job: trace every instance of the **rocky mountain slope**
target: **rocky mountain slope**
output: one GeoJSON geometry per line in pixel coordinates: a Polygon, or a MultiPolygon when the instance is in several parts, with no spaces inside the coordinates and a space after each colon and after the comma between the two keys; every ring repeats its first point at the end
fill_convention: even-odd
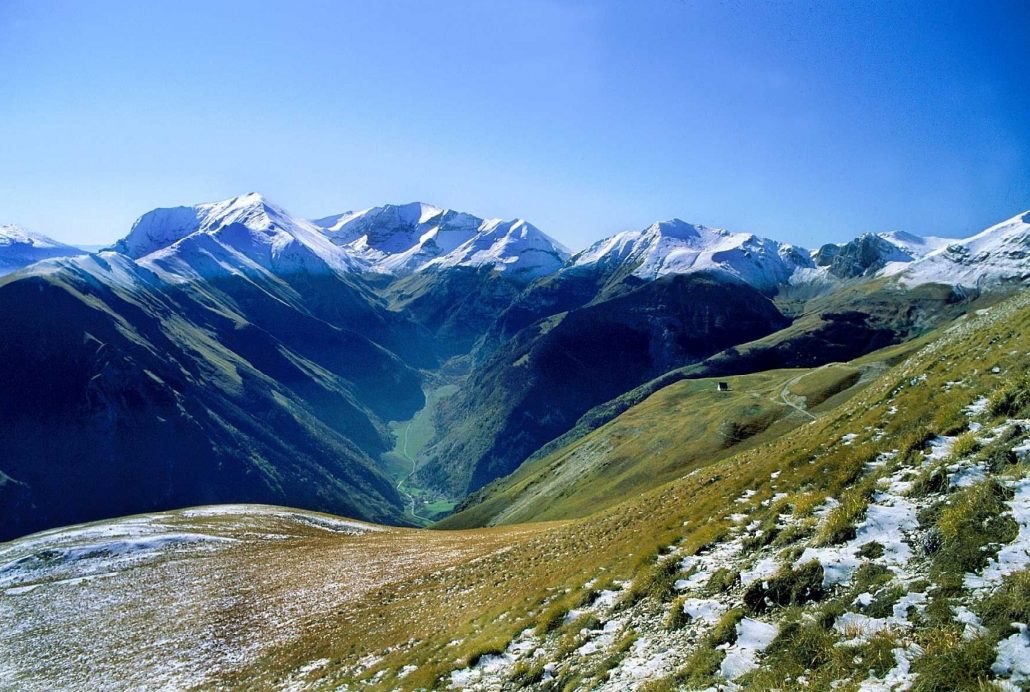
{"type": "Polygon", "coordinates": [[[920,258],[907,267],[891,267],[895,271],[900,270],[900,282],[905,285],[917,285],[931,283],[949,283],[971,288],[979,288],[1003,285],[1023,286],[1029,280],[1028,263],[1030,256],[1030,210],[987,229],[971,238],[951,242],[920,258]]]}
{"type": "MultiPolygon", "coordinates": [[[[0,547],[0,615],[19,626],[0,630],[0,673],[11,685],[48,686],[65,682],[118,689],[158,680],[162,685],[310,689],[337,687],[376,689],[815,689],[868,690],[1017,689],[1030,679],[1030,595],[1026,456],[1030,447],[1030,295],[1024,293],[938,328],[917,349],[886,364],[860,391],[786,434],[696,469],[669,483],[582,519],[455,532],[383,529],[276,508],[204,508],[77,527],[23,539],[0,547]]],[[[823,392],[822,385],[798,382],[797,397],[823,392]]]]}

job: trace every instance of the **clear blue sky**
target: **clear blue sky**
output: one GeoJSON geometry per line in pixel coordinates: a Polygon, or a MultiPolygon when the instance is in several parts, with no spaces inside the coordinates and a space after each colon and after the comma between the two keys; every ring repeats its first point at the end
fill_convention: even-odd
{"type": "Polygon", "coordinates": [[[1025,0],[970,2],[775,2],[652,0],[593,2],[568,0],[200,2],[0,0],[0,223],[15,222],[67,241],[98,244],[124,235],[135,216],[153,207],[214,200],[257,189],[296,214],[314,217],[385,202],[426,201],[483,215],[526,218],[576,249],[604,235],[674,216],[812,245],[872,230],[902,229],[920,233],[968,234],[1030,207],[1030,5],[1025,0]]]}

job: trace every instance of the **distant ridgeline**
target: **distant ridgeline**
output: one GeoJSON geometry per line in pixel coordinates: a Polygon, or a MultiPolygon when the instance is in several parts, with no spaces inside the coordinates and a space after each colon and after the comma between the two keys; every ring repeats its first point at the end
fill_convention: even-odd
{"type": "Polygon", "coordinates": [[[419,523],[428,517],[417,510],[433,498],[458,501],[548,452],[549,446],[587,433],[664,382],[686,378],[720,378],[842,361],[921,335],[939,323],[1023,287],[1030,278],[1030,213],[1015,217],[968,239],[921,238],[900,232],[871,235],[811,251],[756,236],[669,220],[600,241],[575,256],[527,221],[488,220],[419,203],[349,212],[313,221],[294,217],[255,193],[216,203],[150,211],[111,249],[90,254],[14,227],[0,226],[0,361],[5,365],[0,397],[0,540],[73,522],[207,503],[259,502],[289,505],[387,523],[419,523]],[[406,440],[398,458],[398,432],[421,411],[426,435],[406,440]]]}

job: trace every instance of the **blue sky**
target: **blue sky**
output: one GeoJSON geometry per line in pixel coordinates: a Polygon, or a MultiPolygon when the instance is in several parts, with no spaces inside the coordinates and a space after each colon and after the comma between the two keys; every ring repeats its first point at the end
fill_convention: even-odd
{"type": "Polygon", "coordinates": [[[1030,207],[1030,52],[1025,35],[1030,9],[1026,2],[762,2],[655,0],[592,2],[542,0],[495,1],[92,2],[0,1],[0,223],[14,222],[74,243],[100,243],[122,236],[136,216],[153,207],[209,201],[257,189],[298,215],[314,217],[387,202],[426,201],[487,216],[525,217],[575,249],[605,235],[670,217],[758,233],[807,245],[844,240],[865,231],[895,229],[950,235],[969,234],[1030,207]]]}

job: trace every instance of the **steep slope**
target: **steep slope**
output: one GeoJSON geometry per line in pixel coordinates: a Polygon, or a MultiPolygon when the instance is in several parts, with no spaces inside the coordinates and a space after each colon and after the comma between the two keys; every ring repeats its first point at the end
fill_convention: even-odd
{"type": "Polygon", "coordinates": [[[933,341],[887,371],[850,401],[815,422],[582,520],[459,532],[373,531],[369,527],[272,508],[209,508],[141,517],[26,538],[0,548],[0,618],[20,625],[0,631],[0,670],[17,686],[137,687],[155,680],[168,686],[322,689],[344,686],[374,689],[701,689],[730,683],[744,689],[977,689],[1024,684],[1018,665],[1029,645],[1020,626],[1030,615],[1026,463],[1030,389],[1025,354],[1030,348],[1030,299],[1021,296],[940,330],[933,341]]]}
{"type": "Polygon", "coordinates": [[[826,244],[812,254],[816,266],[823,268],[832,276],[843,280],[876,275],[889,267],[888,274],[902,270],[915,260],[939,249],[954,241],[946,238],[918,236],[903,232],[887,232],[875,234],[865,234],[844,244],[826,244]]]}
{"type": "Polygon", "coordinates": [[[462,357],[474,350],[497,320],[497,316],[509,308],[521,294],[525,284],[504,274],[496,272],[492,266],[455,266],[444,268],[430,268],[396,278],[383,288],[382,293],[393,309],[407,312],[421,326],[434,336],[436,353],[444,360],[454,357],[462,357]]]}
{"type": "Polygon", "coordinates": [[[59,242],[40,234],[34,233],[13,225],[0,225],[0,275],[6,274],[44,259],[59,257],[82,255],[86,253],[80,249],[59,242]]]}
{"type": "Polygon", "coordinates": [[[2,488],[10,499],[0,504],[2,538],[41,528],[119,514],[214,501],[284,502],[378,520],[397,520],[404,511],[393,484],[376,469],[373,457],[393,446],[384,421],[410,417],[423,403],[419,376],[390,352],[356,332],[336,326],[279,300],[242,276],[219,283],[167,283],[155,272],[115,252],[44,263],[0,281],[0,308],[6,325],[0,334],[0,358],[5,364],[0,397],[0,445],[6,450],[0,469],[9,480],[2,488]]]}
{"type": "Polygon", "coordinates": [[[459,528],[579,517],[592,513],[783,434],[822,415],[832,406],[841,404],[875,379],[898,354],[916,350],[911,344],[870,354],[854,364],[837,363],[813,369],[775,370],[718,380],[706,379],[681,380],[660,389],[604,425],[545,456],[530,459],[509,476],[499,479],[463,501],[455,513],[438,523],[439,528],[459,528]],[[717,381],[729,386],[727,391],[718,389],[717,381]]]}
{"type": "Polygon", "coordinates": [[[448,431],[429,452],[429,458],[417,475],[426,484],[459,496],[515,469],[522,460],[541,445],[570,428],[584,411],[672,368],[704,358],[724,348],[774,331],[787,323],[770,301],[748,285],[703,274],[667,276],[623,295],[547,319],[521,331],[472,374],[462,390],[441,404],[441,416],[436,429],[448,431]]]}

